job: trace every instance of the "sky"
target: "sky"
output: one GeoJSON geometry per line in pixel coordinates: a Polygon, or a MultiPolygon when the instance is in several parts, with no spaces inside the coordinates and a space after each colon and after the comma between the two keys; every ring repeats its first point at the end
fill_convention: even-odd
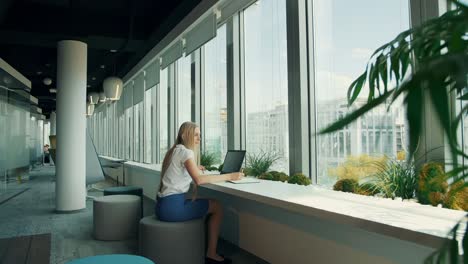
{"type": "MultiPolygon", "coordinates": [[[[409,28],[409,13],[408,0],[314,0],[314,25],[315,57],[317,97],[319,101],[346,97],[347,88],[352,81],[364,71],[366,63],[374,50],[383,44],[391,40],[399,33],[409,28]]],[[[274,108],[275,104],[287,104],[287,53],[285,0],[260,0],[246,9],[244,13],[245,37],[245,75],[247,111],[253,112],[274,108]]]]}

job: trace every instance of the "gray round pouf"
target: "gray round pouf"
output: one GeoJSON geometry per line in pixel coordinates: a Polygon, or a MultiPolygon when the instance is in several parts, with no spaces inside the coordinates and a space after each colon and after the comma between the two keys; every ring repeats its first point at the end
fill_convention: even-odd
{"type": "Polygon", "coordinates": [[[93,203],[94,238],[98,240],[122,240],[135,237],[137,233],[138,224],[140,217],[140,197],[135,195],[113,195],[109,196],[96,197],[93,203]]]}
{"type": "Polygon", "coordinates": [[[183,222],[164,222],[159,220],[153,215],[141,219],[139,227],[139,250],[141,255],[150,259],[159,264],[203,264],[205,260],[205,237],[204,218],[183,222]]]}

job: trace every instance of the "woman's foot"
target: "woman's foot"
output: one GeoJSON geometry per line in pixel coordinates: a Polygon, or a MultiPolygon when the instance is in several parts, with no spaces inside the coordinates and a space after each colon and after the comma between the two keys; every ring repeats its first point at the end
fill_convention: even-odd
{"type": "Polygon", "coordinates": [[[222,263],[224,264],[228,264],[232,262],[230,259],[225,257],[221,255],[215,254],[211,255],[207,255],[205,259],[205,264],[218,264],[222,263]]]}

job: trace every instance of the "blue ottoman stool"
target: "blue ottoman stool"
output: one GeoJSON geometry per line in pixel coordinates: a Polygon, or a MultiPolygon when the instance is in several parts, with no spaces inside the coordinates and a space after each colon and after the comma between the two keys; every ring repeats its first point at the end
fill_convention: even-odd
{"type": "Polygon", "coordinates": [[[112,187],[104,189],[103,194],[104,196],[109,195],[136,195],[140,197],[141,199],[141,214],[140,219],[143,218],[143,190],[141,187],[129,186],[120,186],[118,187],[112,187]]]}
{"type": "Polygon", "coordinates": [[[135,255],[117,254],[110,255],[103,255],[93,256],[77,259],[67,262],[67,264],[155,264],[154,262],[146,258],[139,256],[135,255]]]}

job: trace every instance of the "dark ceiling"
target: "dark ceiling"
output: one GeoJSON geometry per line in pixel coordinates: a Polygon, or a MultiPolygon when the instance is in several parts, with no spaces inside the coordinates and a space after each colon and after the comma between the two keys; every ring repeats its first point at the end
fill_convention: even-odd
{"type": "Polygon", "coordinates": [[[122,78],[127,72],[179,22],[202,0],[0,0],[0,57],[21,73],[32,82],[31,94],[39,99],[39,106],[47,116],[55,109],[55,94],[49,92],[49,88],[55,88],[56,72],[56,46],[58,41],[68,39],[83,41],[88,44],[88,91],[101,91],[103,79],[111,75],[116,75],[122,78]],[[52,78],[52,84],[48,86],[43,84],[43,78],[52,78]]]}

